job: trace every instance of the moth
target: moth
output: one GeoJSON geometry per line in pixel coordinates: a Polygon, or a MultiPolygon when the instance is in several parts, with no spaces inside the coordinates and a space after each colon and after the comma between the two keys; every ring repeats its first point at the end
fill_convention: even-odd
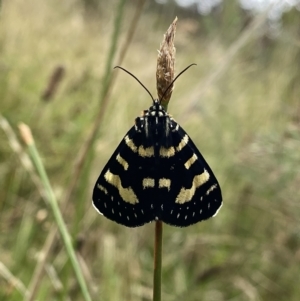
{"type": "MultiPolygon", "coordinates": [[[[221,188],[211,169],[192,140],[180,125],[166,112],[159,99],[154,99],[145,86],[132,74],[122,67],[116,66],[135,78],[146,90],[152,98],[152,104],[148,110],[144,110],[142,116],[136,118],[134,126],[128,131],[103,169],[94,186],[92,200],[96,210],[110,220],[128,227],[137,227],[153,221],[161,221],[172,226],[185,227],[207,219],[216,215],[222,204],[221,188]]],[[[190,65],[177,75],[165,92],[169,89],[174,82],[190,65]]]]}

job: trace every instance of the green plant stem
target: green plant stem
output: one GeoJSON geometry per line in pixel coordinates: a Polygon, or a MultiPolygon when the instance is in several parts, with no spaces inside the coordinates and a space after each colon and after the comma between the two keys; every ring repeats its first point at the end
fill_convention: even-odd
{"type": "Polygon", "coordinates": [[[114,30],[112,34],[112,36],[110,48],[108,52],[108,57],[106,61],[104,76],[102,83],[103,83],[102,90],[100,96],[100,106],[107,93],[110,86],[111,78],[111,74],[113,69],[112,66],[117,47],[117,43],[119,39],[121,28],[122,20],[124,13],[124,8],[126,1],[127,0],[119,0],[116,10],[117,12],[114,22],[114,30]]]}
{"type": "Polygon", "coordinates": [[[155,234],[154,255],[154,268],[153,289],[153,301],[161,301],[161,277],[162,257],[162,241],[163,229],[163,225],[162,221],[156,221],[155,224],[155,234]]]}
{"type": "MultiPolygon", "coordinates": [[[[116,16],[114,20],[114,30],[111,39],[111,44],[108,53],[108,57],[106,61],[104,76],[102,80],[102,88],[100,94],[99,105],[99,109],[96,116],[92,128],[79,152],[78,156],[75,160],[74,172],[68,189],[64,198],[66,205],[67,205],[73,194],[81,177],[83,170],[88,168],[86,161],[88,157],[91,163],[92,161],[94,148],[93,146],[97,137],[98,131],[101,126],[103,119],[108,103],[111,89],[114,83],[114,79],[117,77],[111,75],[112,70],[112,63],[115,56],[118,41],[121,29],[122,21],[121,23],[124,12],[124,7],[126,0],[119,0],[116,16]]],[[[124,57],[128,47],[127,45],[126,51],[123,47],[124,54],[123,55],[124,57]]]]}
{"type": "Polygon", "coordinates": [[[88,291],[86,283],[84,278],[79,264],[76,257],[71,238],[69,234],[61,213],[55,196],[50,183],[44,167],[42,161],[36,148],[34,143],[28,144],[28,150],[30,154],[35,165],[42,182],[46,191],[46,195],[48,196],[48,201],[51,208],[60,233],[67,252],[75,273],[77,279],[83,295],[85,301],[92,301],[88,291]]]}

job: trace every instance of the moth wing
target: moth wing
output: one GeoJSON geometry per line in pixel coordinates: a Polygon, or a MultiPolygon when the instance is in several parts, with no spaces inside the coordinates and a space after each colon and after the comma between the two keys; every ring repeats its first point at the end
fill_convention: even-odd
{"type": "Polygon", "coordinates": [[[104,168],[96,182],[93,192],[93,204],[99,213],[103,214],[106,218],[128,227],[137,227],[152,221],[156,218],[155,212],[158,212],[158,206],[155,196],[155,189],[150,189],[154,184],[153,180],[156,175],[154,152],[152,157],[152,152],[151,147],[145,149],[143,145],[145,138],[143,134],[132,127],[122,140],[104,168]]]}
{"type": "Polygon", "coordinates": [[[191,139],[179,125],[178,129],[170,132],[171,137],[175,150],[175,155],[161,159],[161,169],[164,179],[170,179],[171,184],[168,190],[164,189],[163,204],[161,217],[162,221],[173,226],[185,227],[207,219],[215,215],[218,211],[222,204],[222,198],[220,186],[211,169],[191,139]]]}

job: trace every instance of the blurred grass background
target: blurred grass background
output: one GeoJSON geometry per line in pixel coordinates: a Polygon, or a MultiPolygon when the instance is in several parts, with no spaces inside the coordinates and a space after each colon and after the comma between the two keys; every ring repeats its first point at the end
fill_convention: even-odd
{"type": "Polygon", "coordinates": [[[48,0],[11,0],[2,2],[0,28],[0,232],[0,300],[26,300],[26,291],[30,290],[36,269],[46,249],[50,249],[36,287],[34,300],[83,300],[60,236],[48,247],[47,240],[55,227],[52,214],[45,201],[33,168],[23,166],[24,151],[14,152],[14,132],[19,141],[17,126],[22,121],[30,126],[67,224],[93,300],[122,300],[143,301],[152,299],[152,277],[154,225],[150,224],[140,228],[128,229],[113,223],[98,214],[91,206],[91,194],[94,183],[104,165],[141,110],[148,108],[151,102],[146,92],[128,75],[113,69],[128,48],[121,65],[133,73],[155,94],[156,51],[164,33],[177,14],[179,18],[175,43],[177,51],[177,73],[191,63],[198,63],[177,81],[169,111],[190,135],[214,171],[222,187],[224,205],[216,218],[184,229],[164,226],[162,300],[204,300],[208,301],[237,300],[299,300],[300,246],[300,170],[300,84],[300,14],[295,8],[285,13],[275,30],[264,16],[257,16],[242,10],[236,1],[225,1],[220,9],[213,10],[210,15],[199,15],[192,9],[184,10],[170,1],[165,5],[144,1],[48,0]],[[99,125],[95,141],[84,155],[84,164],[78,168],[78,158],[94,126],[99,125]],[[45,93],[55,72],[61,72],[57,89],[52,89],[52,95],[46,98],[45,93]],[[133,17],[136,22],[132,41],[127,39],[133,17]],[[6,129],[5,120],[9,122],[13,132],[6,129]]]}

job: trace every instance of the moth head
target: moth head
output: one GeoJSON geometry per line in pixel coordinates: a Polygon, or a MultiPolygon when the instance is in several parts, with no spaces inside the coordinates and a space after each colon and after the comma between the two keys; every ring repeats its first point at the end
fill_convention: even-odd
{"type": "Polygon", "coordinates": [[[153,103],[149,110],[152,111],[157,111],[155,112],[161,111],[165,111],[164,107],[161,105],[161,101],[159,99],[155,99],[154,98],[153,103]]]}

